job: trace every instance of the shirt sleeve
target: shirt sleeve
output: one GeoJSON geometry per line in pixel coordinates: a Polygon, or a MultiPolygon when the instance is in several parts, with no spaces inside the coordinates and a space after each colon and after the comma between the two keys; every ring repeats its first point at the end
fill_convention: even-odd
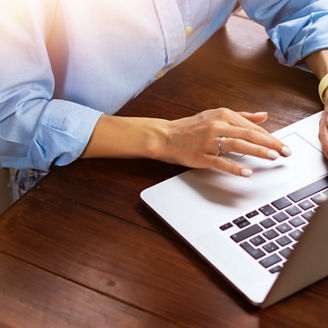
{"type": "Polygon", "coordinates": [[[249,17],[264,26],[269,36],[276,48],[275,54],[280,63],[288,66],[299,65],[306,68],[302,60],[310,54],[319,50],[328,48],[328,0],[241,0],[242,5],[249,17]]]}
{"type": "Polygon", "coordinates": [[[91,108],[67,101],[53,98],[55,82],[46,46],[46,40],[50,30],[52,20],[51,13],[55,12],[56,0],[0,0],[0,70],[1,74],[0,81],[0,161],[2,167],[33,168],[47,171],[51,164],[60,165],[66,165],[78,158],[86,147],[95,125],[102,113],[91,108]]]}

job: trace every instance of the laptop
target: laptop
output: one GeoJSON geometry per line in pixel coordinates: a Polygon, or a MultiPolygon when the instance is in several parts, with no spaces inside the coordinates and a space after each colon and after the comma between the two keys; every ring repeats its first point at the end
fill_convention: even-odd
{"type": "Polygon", "coordinates": [[[328,166],[323,154],[318,136],[320,112],[272,133],[275,137],[281,140],[293,150],[292,156],[271,161],[243,155],[229,154],[234,160],[252,168],[254,172],[252,178],[242,178],[212,169],[192,169],[157,184],[142,191],[141,199],[237,289],[254,305],[264,308],[328,276],[328,202],[324,202],[328,195],[328,166]]]}

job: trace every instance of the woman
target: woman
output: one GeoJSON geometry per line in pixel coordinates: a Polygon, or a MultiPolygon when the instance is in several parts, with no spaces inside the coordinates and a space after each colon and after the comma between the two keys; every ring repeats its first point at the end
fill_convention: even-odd
{"type": "MultiPolygon", "coordinates": [[[[266,113],[238,113],[225,108],[208,110],[194,116],[173,121],[149,118],[131,118],[111,116],[129,100],[135,97],[150,84],[187,58],[219,28],[223,26],[237,1],[207,0],[128,0],[119,2],[114,0],[0,0],[0,72],[0,160],[3,166],[47,171],[51,165],[67,165],[78,158],[105,157],[117,157],[122,158],[145,157],[198,168],[213,167],[236,175],[248,177],[252,174],[251,168],[245,167],[219,156],[221,152],[237,152],[274,160],[280,155],[289,157],[291,150],[256,124],[268,118],[266,113]]],[[[327,0],[241,0],[242,5],[250,17],[265,26],[268,34],[277,48],[276,55],[282,64],[298,66],[312,70],[320,80],[328,73],[328,10],[327,0]]],[[[327,104],[320,125],[320,136],[325,154],[328,155],[328,140],[327,131],[328,119],[327,104]]],[[[328,97],[326,79],[321,84],[321,95],[325,101],[328,97]]]]}

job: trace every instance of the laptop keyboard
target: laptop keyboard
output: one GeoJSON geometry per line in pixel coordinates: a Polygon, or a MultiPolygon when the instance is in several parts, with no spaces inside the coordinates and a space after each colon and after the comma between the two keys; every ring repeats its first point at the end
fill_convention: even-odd
{"type": "Polygon", "coordinates": [[[263,267],[273,273],[279,272],[290,253],[302,234],[304,228],[310,221],[315,209],[320,203],[328,198],[328,176],[321,179],[257,209],[251,211],[244,215],[232,220],[219,227],[223,231],[246,252],[263,267]],[[234,227],[238,227],[238,231],[231,234],[228,230],[234,227]]]}

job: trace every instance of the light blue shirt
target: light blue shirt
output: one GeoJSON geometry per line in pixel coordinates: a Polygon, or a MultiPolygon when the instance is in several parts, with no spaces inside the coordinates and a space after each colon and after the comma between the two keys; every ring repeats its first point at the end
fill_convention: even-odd
{"type": "MultiPolygon", "coordinates": [[[[113,114],[158,78],[184,60],[198,48],[219,28],[226,22],[236,2],[231,0],[17,0],[0,0],[0,161],[4,167],[48,169],[51,164],[66,165],[78,158],[86,146],[96,123],[102,113],[113,114]]],[[[328,48],[328,0],[241,0],[242,5],[250,17],[265,26],[268,34],[277,48],[276,55],[280,63],[291,66],[298,63],[306,56],[320,49],[328,48]]]]}

